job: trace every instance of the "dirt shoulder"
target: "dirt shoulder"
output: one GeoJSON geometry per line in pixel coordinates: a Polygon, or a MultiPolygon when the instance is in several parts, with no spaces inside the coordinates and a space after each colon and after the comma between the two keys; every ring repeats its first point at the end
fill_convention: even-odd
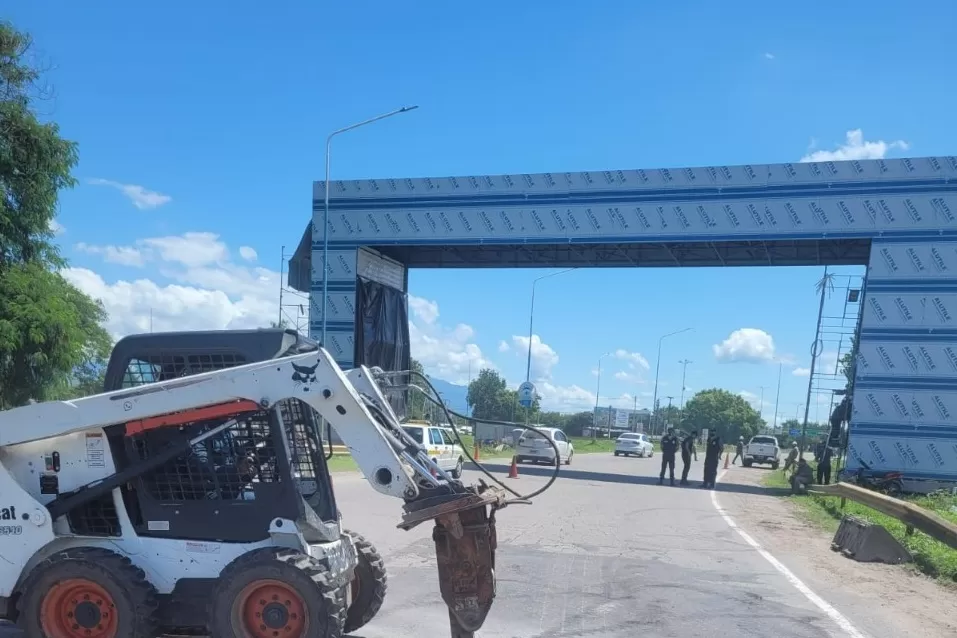
{"type": "Polygon", "coordinates": [[[905,638],[951,638],[957,634],[957,588],[946,586],[919,573],[913,567],[858,563],[830,550],[833,533],[802,508],[785,497],[771,495],[761,484],[764,474],[771,470],[731,467],[719,485],[718,502],[734,520],[819,595],[852,621],[859,630],[871,636],[891,636],[905,638]]]}

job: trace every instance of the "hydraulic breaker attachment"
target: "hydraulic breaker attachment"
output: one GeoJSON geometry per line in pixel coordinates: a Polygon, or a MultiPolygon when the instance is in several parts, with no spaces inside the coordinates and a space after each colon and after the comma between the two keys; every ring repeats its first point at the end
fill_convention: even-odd
{"type": "Polygon", "coordinates": [[[472,638],[477,630],[481,628],[491,608],[496,588],[494,575],[496,542],[495,512],[505,505],[506,492],[500,488],[483,485],[466,487],[462,492],[430,497],[408,504],[400,528],[407,530],[427,520],[434,520],[433,538],[436,549],[440,589],[444,602],[448,605],[452,638],[472,638]]]}

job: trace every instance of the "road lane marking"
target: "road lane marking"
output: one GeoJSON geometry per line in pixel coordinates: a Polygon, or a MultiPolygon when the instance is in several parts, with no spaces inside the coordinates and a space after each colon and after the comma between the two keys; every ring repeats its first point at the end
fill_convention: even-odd
{"type": "MultiPolygon", "coordinates": [[[[718,502],[716,491],[711,491],[711,500],[714,507],[728,525],[747,543],[753,548],[780,573],[800,592],[836,624],[847,638],[868,638],[867,635],[858,630],[851,621],[817,594],[782,563],[768,551],[762,547],[760,543],[741,528],[736,523],[718,502]]],[[[727,472],[725,469],[718,478],[719,482],[727,472]]]]}

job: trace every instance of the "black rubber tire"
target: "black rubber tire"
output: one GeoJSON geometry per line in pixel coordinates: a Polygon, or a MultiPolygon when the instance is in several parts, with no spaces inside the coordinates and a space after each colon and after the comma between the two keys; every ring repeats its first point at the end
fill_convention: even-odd
{"type": "Polygon", "coordinates": [[[304,604],[308,621],[308,631],[305,635],[311,638],[342,638],[345,618],[345,596],[341,583],[335,583],[324,565],[317,560],[297,550],[278,547],[269,547],[252,551],[235,559],[221,572],[218,585],[210,600],[208,618],[208,629],[213,638],[248,638],[245,630],[234,622],[233,609],[236,599],[245,587],[257,580],[270,580],[279,581],[294,589],[304,604]]]}
{"type": "Polygon", "coordinates": [[[128,558],[106,549],[90,547],[75,547],[52,555],[35,566],[23,582],[17,604],[17,624],[31,638],[46,638],[39,616],[43,602],[56,584],[71,579],[84,579],[101,587],[113,598],[117,620],[117,635],[126,638],[155,638],[158,634],[157,612],[158,602],[155,588],[149,583],[143,570],[134,565],[128,558]]]}
{"type": "Polygon", "coordinates": [[[369,623],[381,609],[387,589],[387,574],[383,559],[372,543],[365,539],[362,535],[350,530],[342,530],[353,540],[358,556],[358,563],[356,569],[356,576],[358,580],[358,592],[354,594],[351,604],[346,612],[345,633],[353,632],[369,623]]]}
{"type": "Polygon", "coordinates": [[[615,458],[616,457],[620,456],[620,452],[616,451],[614,453],[615,458]]]}
{"type": "Polygon", "coordinates": [[[464,463],[464,459],[460,458],[459,457],[456,467],[450,474],[452,478],[457,479],[461,478],[463,473],[464,463]]]}
{"type": "Polygon", "coordinates": [[[569,455],[566,460],[565,463],[566,466],[570,466],[574,455],[574,452],[570,452],[569,455]]]}

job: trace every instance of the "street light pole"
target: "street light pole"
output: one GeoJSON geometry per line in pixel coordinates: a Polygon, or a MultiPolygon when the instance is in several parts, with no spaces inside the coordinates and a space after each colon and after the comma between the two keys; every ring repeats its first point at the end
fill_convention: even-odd
{"type": "Polygon", "coordinates": [[[653,413],[653,417],[655,424],[652,428],[652,434],[656,434],[657,416],[657,395],[659,379],[662,342],[665,338],[692,330],[691,327],[663,335],[659,338],[656,365],[656,372],[652,407],[653,413]]]}
{"type": "Polygon", "coordinates": [[[687,366],[693,361],[686,359],[679,361],[683,368],[682,377],[682,385],[680,394],[679,409],[679,425],[681,424],[683,416],[684,397],[686,381],[686,374],[687,366]]]}
{"type": "Polygon", "coordinates": [[[599,405],[600,390],[601,370],[601,365],[603,358],[610,355],[612,353],[604,353],[599,358],[598,362],[597,379],[596,394],[595,409],[593,417],[593,439],[597,437],[597,427],[598,419],[597,412],[599,405]]]}
{"type": "Polygon", "coordinates": [[[539,277],[532,281],[532,286],[529,325],[528,347],[527,360],[526,381],[530,382],[530,371],[532,347],[533,331],[534,306],[535,302],[535,291],[537,282],[543,279],[569,272],[577,269],[576,267],[567,269],[547,274],[539,277]]]}
{"type": "Polygon", "coordinates": [[[783,368],[783,362],[779,362],[779,371],[775,404],[775,410],[773,426],[773,431],[776,432],[777,422],[779,410],[780,393],[781,383],[783,368]]]}
{"type": "Polygon", "coordinates": [[[417,109],[419,106],[406,106],[336,130],[329,134],[326,141],[324,197],[322,265],[323,269],[322,286],[322,314],[320,346],[326,346],[327,316],[328,276],[329,265],[328,260],[329,214],[331,144],[334,137],[340,134],[378,121],[396,115],[417,109]]]}

